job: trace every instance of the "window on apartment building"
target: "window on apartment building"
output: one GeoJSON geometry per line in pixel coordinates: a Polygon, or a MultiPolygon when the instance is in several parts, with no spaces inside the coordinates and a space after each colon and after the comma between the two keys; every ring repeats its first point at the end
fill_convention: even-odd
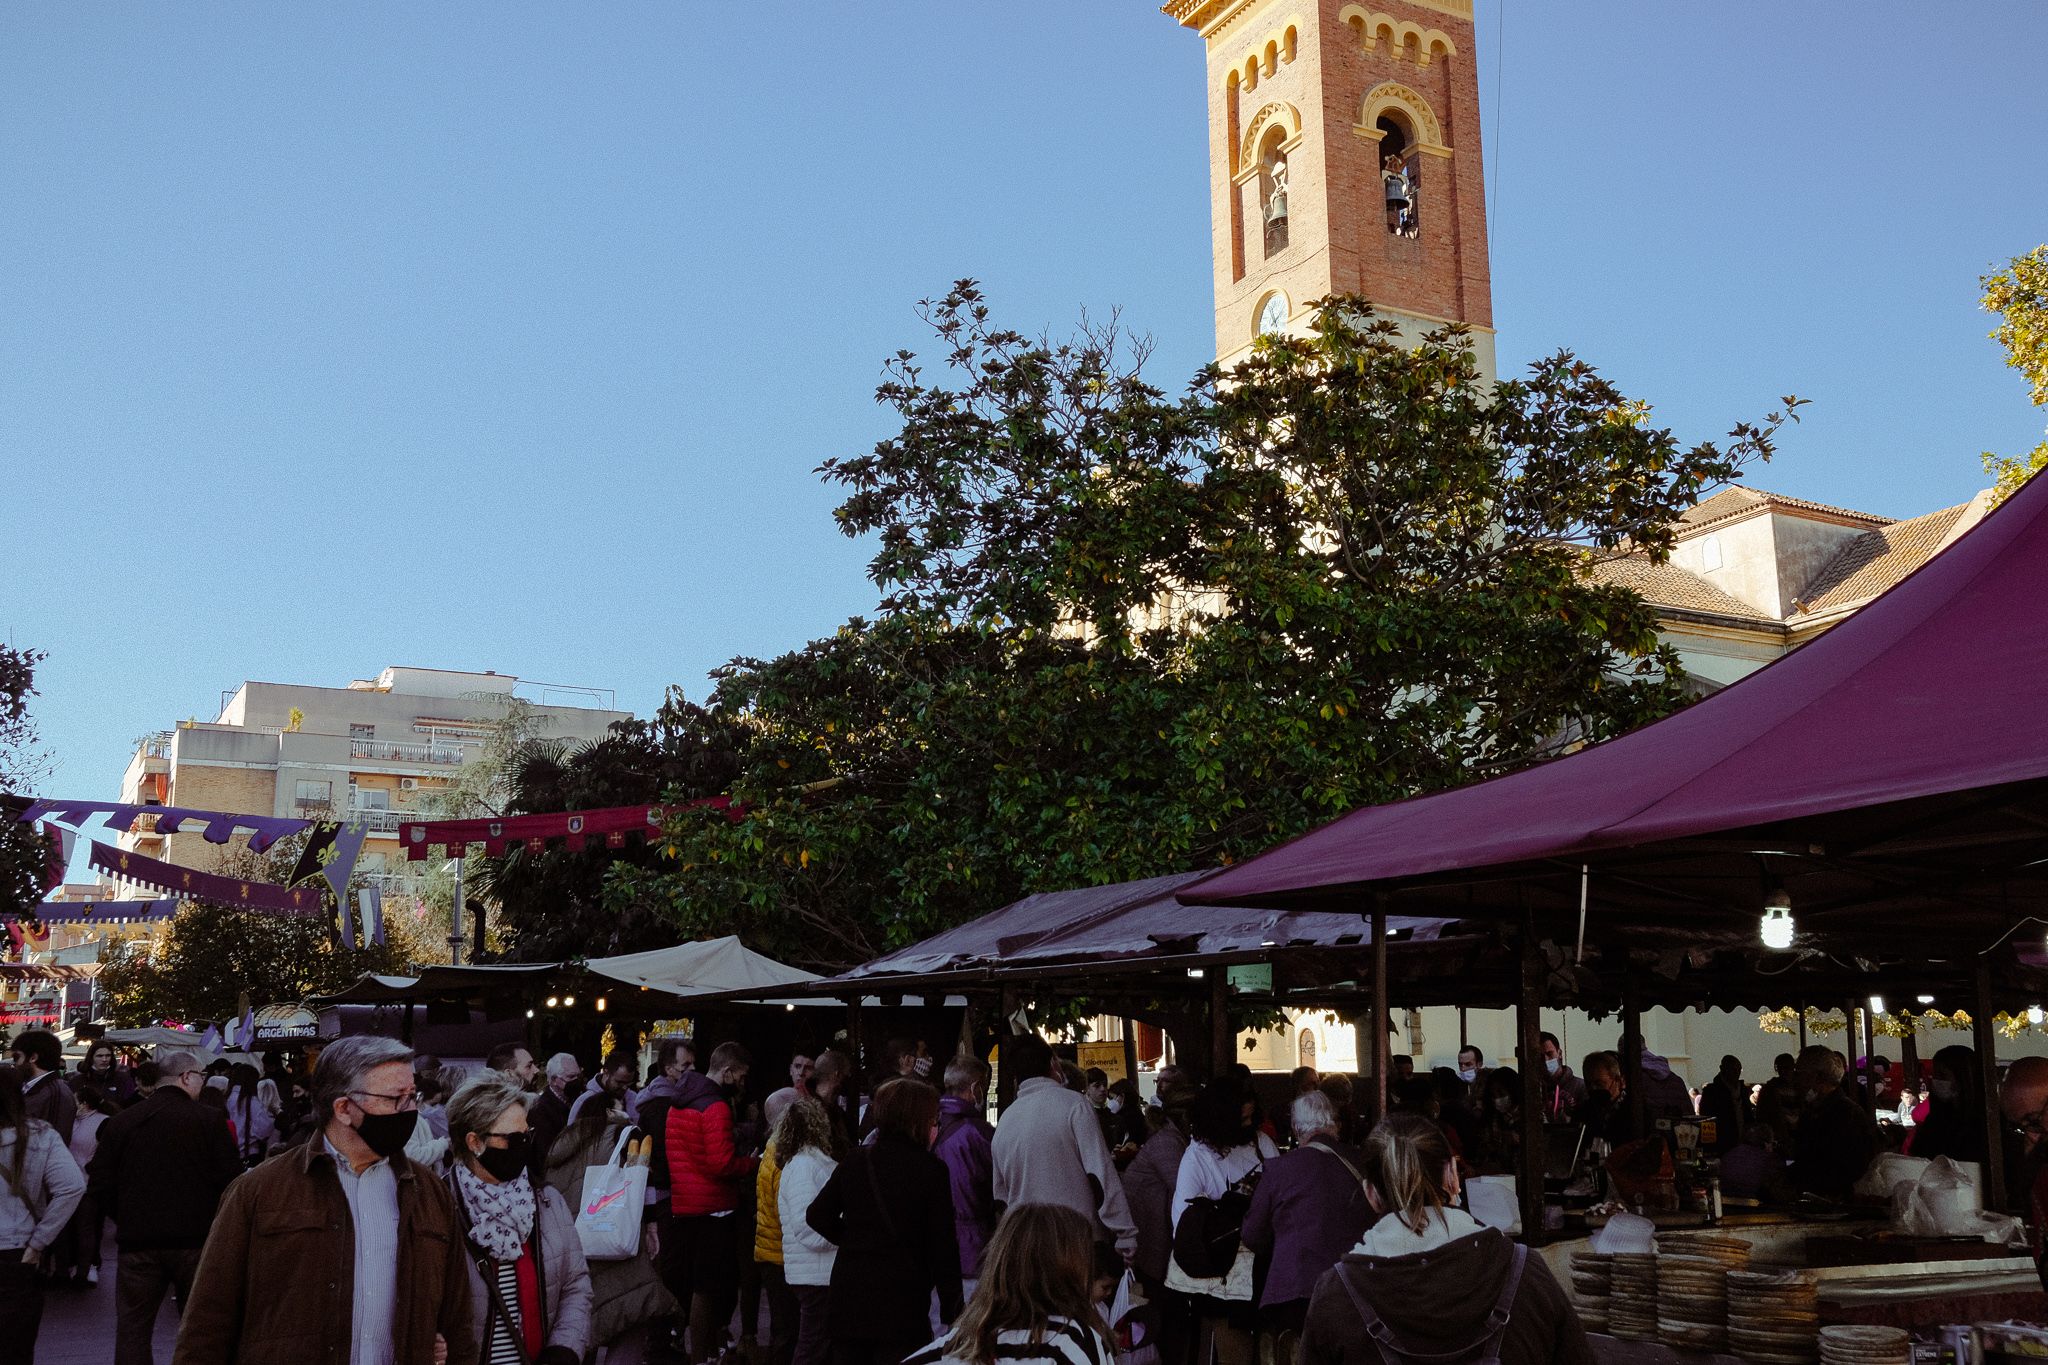
{"type": "Polygon", "coordinates": [[[351,739],[367,739],[374,738],[376,727],[372,724],[351,723],[349,727],[349,735],[351,739]]]}
{"type": "Polygon", "coordinates": [[[352,782],[349,789],[350,803],[352,808],[360,810],[385,810],[390,808],[391,793],[388,788],[375,787],[363,788],[352,782]]]}
{"type": "Polygon", "coordinates": [[[332,802],[332,782],[328,781],[300,779],[296,781],[294,803],[300,807],[314,806],[329,806],[332,802]]]}

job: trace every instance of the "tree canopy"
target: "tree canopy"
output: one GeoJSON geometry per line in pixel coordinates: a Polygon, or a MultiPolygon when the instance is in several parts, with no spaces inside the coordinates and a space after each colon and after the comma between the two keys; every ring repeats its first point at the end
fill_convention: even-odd
{"type": "Polygon", "coordinates": [[[673,699],[638,744],[716,754],[722,766],[670,784],[675,795],[701,795],[714,776],[743,804],[736,814],[689,810],[670,820],[660,857],[614,860],[604,875],[603,903],[612,913],[659,914],[686,935],[739,932],[757,949],[814,967],[841,967],[1032,892],[1199,868],[1251,854],[1357,806],[1464,783],[1647,723],[1682,703],[1684,675],[1640,597],[1585,573],[1593,549],[1668,550],[1676,515],[1769,452],[1795,402],[1720,441],[1685,445],[1574,355],[1556,354],[1517,379],[1485,383],[1461,328],[1412,344],[1358,299],[1325,300],[1309,336],[1267,338],[1229,375],[1210,368],[1174,396],[1144,378],[1145,348],[1112,326],[1053,343],[999,328],[973,282],[925,307],[944,356],[936,372],[908,351],[896,356],[877,395],[901,427],[867,454],[828,460],[820,472],[844,490],[839,526],[876,546],[869,573],[883,594],[878,612],[775,659],[734,659],[700,708],[673,699]]]}
{"type": "MultiPolygon", "coordinates": [[[[1982,307],[2001,316],[2001,324],[1990,334],[2006,349],[2008,366],[2021,372],[2036,406],[2048,405],[2048,244],[2014,258],[2004,270],[1983,278],[1982,307]]],[[[1985,470],[1996,478],[1996,494],[2001,500],[2032,475],[2048,467],[2048,439],[2023,456],[2003,456],[1987,451],[1984,456],[1985,470]]]]}
{"type": "MultiPolygon", "coordinates": [[[[35,672],[45,656],[39,651],[0,644],[0,792],[25,796],[38,785],[47,768],[28,703],[36,695],[35,672]]],[[[0,809],[0,921],[22,919],[40,899],[49,867],[50,843],[31,826],[16,821],[12,810],[0,809]]]]}

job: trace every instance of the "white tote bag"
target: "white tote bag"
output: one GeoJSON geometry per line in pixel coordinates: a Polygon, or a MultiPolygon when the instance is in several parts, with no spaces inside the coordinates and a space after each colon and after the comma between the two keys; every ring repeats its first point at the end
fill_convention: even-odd
{"type": "Polygon", "coordinates": [[[623,1128],[608,1162],[586,1167],[574,1222],[588,1260],[624,1260],[638,1255],[641,1218],[650,1171],[645,1163],[625,1164],[626,1147],[640,1131],[629,1125],[623,1128]]]}

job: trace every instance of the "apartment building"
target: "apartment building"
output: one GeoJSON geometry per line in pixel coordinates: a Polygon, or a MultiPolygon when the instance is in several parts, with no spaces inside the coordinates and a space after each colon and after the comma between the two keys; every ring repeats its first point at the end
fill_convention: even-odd
{"type": "MultiPolygon", "coordinates": [[[[453,787],[463,766],[519,707],[541,736],[572,741],[601,739],[611,724],[632,718],[600,690],[533,684],[505,674],[393,666],[371,679],[334,687],[249,681],[225,696],[218,717],[210,722],[189,721],[143,739],[122,780],[120,801],[296,817],[360,820],[370,827],[359,871],[386,879],[386,891],[400,890],[408,875],[397,835],[399,822],[442,813],[433,800],[453,787]]],[[[143,825],[120,840],[123,848],[182,866],[213,870],[223,854],[194,831],[165,836],[143,825]]]]}

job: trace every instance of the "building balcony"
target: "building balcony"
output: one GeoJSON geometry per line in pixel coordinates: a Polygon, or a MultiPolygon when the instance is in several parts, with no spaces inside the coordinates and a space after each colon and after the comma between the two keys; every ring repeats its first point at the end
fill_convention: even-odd
{"type": "Polygon", "coordinates": [[[377,889],[383,899],[388,902],[409,901],[423,893],[424,879],[414,873],[365,873],[358,879],[363,887],[377,889]]]}
{"type": "Polygon", "coordinates": [[[403,809],[360,807],[348,807],[339,818],[345,823],[363,823],[371,835],[396,836],[402,821],[422,818],[417,812],[403,809]]]}
{"type": "Polygon", "coordinates": [[[462,744],[442,741],[408,742],[358,738],[351,738],[349,756],[353,759],[391,761],[407,763],[458,766],[464,762],[465,749],[462,744]]]}

